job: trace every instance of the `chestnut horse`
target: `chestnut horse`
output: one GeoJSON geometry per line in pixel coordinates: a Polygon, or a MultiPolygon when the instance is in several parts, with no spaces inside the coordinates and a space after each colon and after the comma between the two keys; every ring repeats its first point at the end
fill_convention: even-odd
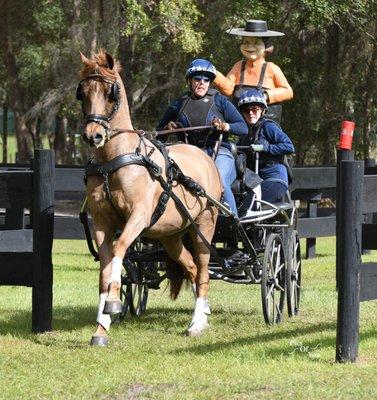
{"type": "MultiPolygon", "coordinates": [[[[209,275],[208,268],[210,253],[204,242],[187,217],[170,196],[167,202],[165,210],[155,223],[150,224],[164,189],[161,182],[146,165],[130,162],[114,168],[107,175],[95,174],[87,174],[87,201],[93,220],[94,236],[100,258],[99,301],[96,330],[90,344],[104,346],[108,343],[107,332],[111,324],[110,314],[115,314],[121,311],[120,293],[122,264],[128,248],[140,234],[148,238],[158,238],[169,257],[183,269],[193,285],[196,301],[192,319],[186,333],[191,336],[200,335],[207,327],[209,275]],[[192,241],[192,254],[183,246],[182,237],[187,231],[192,241]],[[115,240],[115,235],[120,229],[121,235],[115,240]]],[[[125,89],[119,74],[120,64],[102,50],[89,60],[81,53],[81,59],[84,65],[77,91],[77,98],[82,101],[82,107],[85,123],[83,138],[93,149],[93,163],[98,166],[112,166],[123,154],[128,161],[134,158],[148,160],[148,164],[161,167],[161,178],[166,181],[166,159],[158,147],[139,132],[133,130],[125,89]]],[[[222,189],[220,177],[213,160],[197,147],[184,144],[169,145],[169,157],[178,165],[182,172],[201,185],[203,189],[215,199],[220,200],[222,189]]],[[[183,204],[206,240],[210,243],[214,233],[218,211],[206,198],[195,195],[176,180],[172,186],[172,191],[183,204]]],[[[171,297],[176,298],[180,288],[171,284],[171,297]]]]}

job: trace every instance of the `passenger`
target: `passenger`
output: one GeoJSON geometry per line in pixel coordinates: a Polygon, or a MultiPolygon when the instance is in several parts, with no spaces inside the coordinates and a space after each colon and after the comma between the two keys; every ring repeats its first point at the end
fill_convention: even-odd
{"type": "Polygon", "coordinates": [[[237,208],[231,186],[236,178],[235,160],[231,152],[228,137],[231,134],[239,136],[248,134],[248,129],[241,115],[235,106],[225,97],[209,86],[215,77],[216,72],[215,68],[209,61],[202,59],[195,59],[189,65],[186,72],[186,78],[188,85],[189,91],[172,103],[163,116],[156,130],[173,129],[180,127],[189,127],[213,125],[217,131],[217,135],[211,130],[190,133],[186,135],[186,141],[190,144],[200,147],[210,156],[214,155],[214,149],[220,133],[224,134],[215,161],[220,174],[224,190],[224,200],[230,207],[233,213],[237,216],[237,208]]]}
{"type": "Polygon", "coordinates": [[[262,92],[256,89],[250,89],[243,94],[238,102],[238,106],[245,120],[249,127],[249,135],[240,139],[239,145],[247,145],[255,153],[259,153],[259,171],[257,171],[263,180],[261,184],[262,195],[262,199],[271,203],[281,202],[287,190],[289,182],[288,169],[289,167],[285,159],[285,156],[294,152],[295,150],[291,140],[283,131],[277,123],[264,117],[267,109],[267,105],[266,100],[262,92]]]}
{"type": "Polygon", "coordinates": [[[260,20],[250,20],[246,22],[245,28],[233,28],[226,32],[243,37],[240,49],[244,59],[235,64],[226,76],[217,70],[214,84],[223,95],[232,96],[236,105],[240,97],[244,91],[253,88],[257,88],[262,91],[269,106],[273,104],[275,106],[269,108],[270,117],[280,123],[281,111],[281,104],[276,104],[293,98],[293,91],[280,67],[274,63],[266,61],[266,55],[271,54],[274,48],[270,40],[271,37],[283,36],[284,33],[268,30],[266,21],[260,20]]]}

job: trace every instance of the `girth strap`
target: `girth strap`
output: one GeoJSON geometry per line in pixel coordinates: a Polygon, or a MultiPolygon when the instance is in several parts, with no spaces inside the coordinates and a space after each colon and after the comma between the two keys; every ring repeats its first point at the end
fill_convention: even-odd
{"type": "Polygon", "coordinates": [[[156,173],[161,173],[161,168],[155,163],[152,160],[146,161],[146,157],[139,154],[133,153],[129,153],[120,155],[109,161],[104,163],[95,163],[91,162],[87,165],[85,175],[86,177],[90,175],[103,175],[112,173],[116,171],[120,168],[127,165],[135,164],[143,166],[147,164],[151,165],[156,173]]]}

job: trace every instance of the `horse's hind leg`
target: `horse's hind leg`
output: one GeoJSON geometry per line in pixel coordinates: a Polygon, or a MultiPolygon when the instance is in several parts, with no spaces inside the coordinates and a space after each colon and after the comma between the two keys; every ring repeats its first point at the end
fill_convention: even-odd
{"type": "MultiPolygon", "coordinates": [[[[166,251],[169,256],[172,260],[180,265],[186,272],[192,284],[194,285],[196,280],[197,272],[197,268],[194,262],[193,258],[191,254],[186,248],[183,243],[183,234],[179,232],[179,234],[159,239],[166,251]]],[[[176,282],[170,282],[171,291],[170,293],[173,300],[176,299],[179,293],[183,279],[176,278],[180,281],[176,282]]]]}
{"type": "MultiPolygon", "coordinates": [[[[206,245],[193,227],[190,227],[189,231],[193,245],[193,254],[195,263],[198,271],[195,282],[197,295],[195,309],[193,317],[187,332],[188,336],[198,336],[208,325],[208,318],[207,316],[210,312],[208,302],[209,278],[208,266],[210,258],[210,252],[206,245]]],[[[197,226],[206,240],[210,243],[214,234],[217,217],[217,209],[211,208],[207,208],[196,219],[197,226]]]]}

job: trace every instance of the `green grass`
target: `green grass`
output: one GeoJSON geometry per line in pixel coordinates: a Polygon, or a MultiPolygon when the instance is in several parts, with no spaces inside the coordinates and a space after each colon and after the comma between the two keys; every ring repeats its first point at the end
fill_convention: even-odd
{"type": "MultiPolygon", "coordinates": [[[[146,314],[138,318],[127,317],[123,324],[111,327],[109,344],[108,348],[92,348],[88,344],[95,325],[98,277],[97,266],[89,255],[84,241],[56,241],[54,245],[54,332],[36,335],[31,334],[31,288],[0,287],[0,399],[287,399],[337,399],[374,398],[377,360],[377,327],[375,323],[377,307],[375,302],[363,303],[361,307],[359,361],[354,364],[335,364],[336,310],[334,238],[318,239],[317,258],[303,261],[303,291],[300,315],[289,320],[287,316],[281,325],[269,327],[264,324],[261,306],[259,285],[238,286],[216,281],[211,282],[210,299],[213,314],[210,318],[211,329],[201,338],[189,338],[182,335],[190,320],[193,307],[192,290],[185,290],[176,302],[170,302],[166,290],[151,291],[146,314]]],[[[367,259],[375,259],[377,254],[373,253],[367,259]]]]}
{"type": "MultiPolygon", "coordinates": [[[[14,134],[9,134],[7,140],[7,163],[15,163],[17,149],[17,145],[16,138],[14,134]]],[[[1,135],[0,137],[0,162],[4,162],[3,157],[3,143],[1,135]]],[[[43,144],[43,148],[48,149],[49,147],[48,138],[45,136],[43,136],[42,139],[43,144]]]]}
{"type": "MultiPolygon", "coordinates": [[[[7,138],[7,152],[8,156],[7,161],[9,163],[14,163],[15,161],[15,155],[17,151],[17,146],[16,139],[15,135],[9,135],[7,138]]],[[[2,137],[0,137],[0,158],[1,162],[4,162],[3,157],[3,144],[2,137]]]]}

